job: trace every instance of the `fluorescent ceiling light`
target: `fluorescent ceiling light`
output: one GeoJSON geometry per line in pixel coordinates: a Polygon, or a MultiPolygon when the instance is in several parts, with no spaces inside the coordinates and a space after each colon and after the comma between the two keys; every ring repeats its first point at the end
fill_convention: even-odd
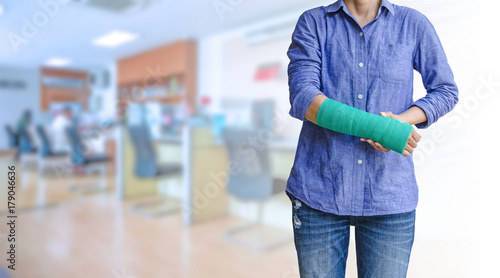
{"type": "Polygon", "coordinates": [[[115,47],[133,40],[137,38],[137,35],[132,33],[120,31],[114,31],[107,34],[93,40],[93,44],[95,45],[107,47],[115,47]]]}
{"type": "Polygon", "coordinates": [[[71,63],[71,60],[64,58],[60,58],[54,57],[56,58],[52,58],[46,61],[45,64],[51,66],[55,66],[59,67],[67,65],[71,63]]]}

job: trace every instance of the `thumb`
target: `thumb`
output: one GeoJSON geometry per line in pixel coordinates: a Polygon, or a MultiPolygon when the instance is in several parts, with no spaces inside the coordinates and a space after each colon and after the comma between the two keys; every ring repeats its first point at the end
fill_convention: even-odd
{"type": "Polygon", "coordinates": [[[385,117],[394,118],[394,114],[392,112],[388,111],[384,112],[381,112],[381,114],[380,112],[381,116],[385,117]]]}

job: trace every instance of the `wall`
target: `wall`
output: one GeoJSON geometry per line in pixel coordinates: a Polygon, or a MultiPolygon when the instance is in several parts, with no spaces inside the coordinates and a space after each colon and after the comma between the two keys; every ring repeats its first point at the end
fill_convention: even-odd
{"type": "Polygon", "coordinates": [[[240,99],[249,103],[253,100],[266,99],[274,99],[276,112],[279,116],[276,130],[279,134],[287,136],[297,136],[301,125],[299,121],[294,121],[287,115],[290,108],[288,97],[288,89],[286,73],[288,62],[286,51],[290,43],[290,35],[293,30],[293,26],[300,15],[299,11],[263,21],[237,28],[227,32],[200,39],[198,56],[199,62],[198,68],[199,74],[199,96],[210,96],[212,101],[208,110],[213,113],[224,112],[222,104],[224,99],[240,99]],[[261,82],[254,82],[253,77],[258,67],[263,65],[279,63],[282,68],[279,79],[261,82]],[[267,32],[261,32],[275,26],[282,26],[287,33],[270,37],[266,39],[255,40],[251,38],[251,34],[261,34],[260,37],[265,36],[267,32]],[[288,119],[282,122],[283,118],[288,119]],[[290,24],[290,29],[286,29],[290,24]]]}
{"type": "Polygon", "coordinates": [[[8,149],[8,140],[5,129],[5,125],[8,124],[15,127],[22,113],[27,109],[31,109],[35,120],[39,112],[39,73],[38,69],[11,68],[11,67],[0,66],[0,76],[2,80],[6,79],[23,80],[26,84],[26,88],[19,90],[10,90],[0,89],[0,102],[2,106],[0,110],[0,150],[8,149]]]}

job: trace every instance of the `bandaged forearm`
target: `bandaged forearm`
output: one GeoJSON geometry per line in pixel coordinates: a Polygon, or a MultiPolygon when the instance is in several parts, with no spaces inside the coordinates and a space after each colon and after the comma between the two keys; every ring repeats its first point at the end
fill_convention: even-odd
{"type": "Polygon", "coordinates": [[[385,147],[401,154],[404,152],[408,139],[414,128],[410,124],[401,122],[401,121],[373,114],[354,108],[331,99],[325,99],[319,109],[317,116],[317,124],[322,127],[341,133],[370,139],[381,144],[385,147]]]}

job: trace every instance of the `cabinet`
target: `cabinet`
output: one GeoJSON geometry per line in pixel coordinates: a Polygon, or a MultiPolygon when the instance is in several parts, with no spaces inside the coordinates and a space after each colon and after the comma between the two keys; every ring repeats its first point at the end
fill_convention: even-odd
{"type": "Polygon", "coordinates": [[[129,57],[119,60],[117,69],[118,91],[117,99],[119,115],[120,118],[126,111],[128,104],[132,102],[155,102],[174,105],[185,104],[190,112],[195,109],[196,93],[196,43],[193,41],[181,41],[154,49],[129,57]]]}
{"type": "Polygon", "coordinates": [[[40,107],[43,112],[49,109],[52,102],[77,102],[82,105],[82,109],[86,110],[88,107],[88,99],[90,95],[90,91],[88,81],[88,76],[87,72],[81,71],[67,70],[52,68],[45,68],[41,68],[40,76],[41,84],[40,86],[41,90],[41,96],[40,107]]]}

